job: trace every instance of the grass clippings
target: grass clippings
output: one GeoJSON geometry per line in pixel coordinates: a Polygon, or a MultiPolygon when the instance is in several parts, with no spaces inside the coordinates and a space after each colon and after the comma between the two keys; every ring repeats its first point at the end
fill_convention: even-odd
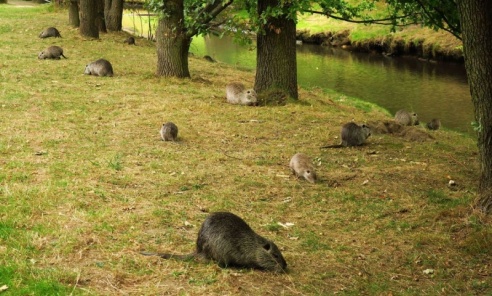
{"type": "Polygon", "coordinates": [[[68,11],[53,11],[49,5],[31,8],[0,5],[0,198],[0,287],[6,287],[2,295],[322,295],[486,295],[492,293],[490,219],[472,211],[479,170],[475,141],[467,136],[446,130],[432,131],[433,140],[415,142],[389,134],[373,134],[363,148],[319,149],[323,145],[338,144],[341,125],[350,121],[389,120],[388,113],[375,106],[319,89],[299,89],[300,100],[280,106],[251,107],[226,104],[225,85],[234,80],[253,85],[254,73],[193,57],[189,59],[192,79],[156,78],[156,51],[154,42],[138,39],[136,47],[124,44],[126,33],[104,33],[99,40],[85,40],[76,29],[68,27],[68,11]],[[140,255],[140,251],[188,253],[193,250],[198,230],[207,213],[214,211],[231,211],[240,216],[258,233],[274,241],[281,248],[290,272],[281,275],[250,269],[221,269],[215,264],[175,261],[140,255]],[[306,153],[313,159],[320,181],[314,185],[292,176],[287,163],[296,152],[306,153]],[[107,58],[113,65],[115,77],[95,77],[82,74],[86,64],[99,58],[107,58]],[[179,128],[179,142],[164,142],[159,139],[159,129],[165,121],[173,121],[179,128]],[[37,53],[50,45],[61,45],[68,60],[37,60],[37,53]],[[57,26],[64,38],[38,39],[38,34],[48,26],[57,26]]]}

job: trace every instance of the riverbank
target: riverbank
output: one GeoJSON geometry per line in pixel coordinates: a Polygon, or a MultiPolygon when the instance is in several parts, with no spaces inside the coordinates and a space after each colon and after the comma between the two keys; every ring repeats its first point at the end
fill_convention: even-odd
{"type": "Polygon", "coordinates": [[[391,32],[389,26],[379,25],[366,25],[349,23],[331,19],[316,15],[309,15],[305,16],[300,16],[296,38],[304,43],[343,48],[349,50],[363,52],[374,52],[390,56],[413,56],[425,60],[456,62],[463,63],[462,42],[451,34],[444,31],[437,31],[427,28],[415,25],[399,28],[395,32],[391,32]]]}
{"type": "Polygon", "coordinates": [[[430,133],[422,128],[413,129],[433,136],[421,142],[391,134],[371,134],[365,147],[321,150],[319,146],[340,143],[340,126],[348,121],[362,122],[391,119],[384,110],[341,94],[325,92],[319,88],[299,89],[300,100],[283,106],[253,107],[225,104],[225,85],[233,80],[253,85],[255,71],[242,71],[222,63],[210,63],[201,58],[189,57],[191,79],[155,77],[156,53],[155,43],[139,38],[136,46],[123,44],[127,34],[122,32],[102,34],[99,40],[86,40],[68,24],[68,12],[50,12],[45,7],[21,8],[0,5],[0,32],[3,44],[0,48],[0,232],[0,288],[8,295],[164,295],[331,295],[436,295],[440,294],[485,295],[492,293],[491,240],[490,218],[471,211],[479,170],[475,140],[458,133],[442,130],[430,133]],[[287,262],[288,274],[277,274],[251,269],[221,268],[213,263],[187,262],[142,256],[139,251],[190,253],[194,248],[197,233],[208,212],[231,211],[241,216],[255,231],[277,243],[287,262]],[[314,164],[320,182],[311,184],[292,175],[287,164],[296,152],[308,153],[314,164]],[[115,77],[96,77],[83,74],[86,63],[105,57],[113,64],[115,77]],[[165,121],[173,121],[179,128],[178,143],[160,142],[159,129],[165,121]],[[67,60],[37,60],[37,52],[51,45],[62,46],[67,60]],[[58,27],[63,38],[39,39],[39,32],[50,26],[58,27]]]}

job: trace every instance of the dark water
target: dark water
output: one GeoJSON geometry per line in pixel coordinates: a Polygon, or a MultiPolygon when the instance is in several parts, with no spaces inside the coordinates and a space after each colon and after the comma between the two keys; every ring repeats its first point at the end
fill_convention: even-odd
{"type": "MultiPolygon", "coordinates": [[[[380,105],[394,114],[398,110],[404,108],[418,113],[421,122],[426,122],[433,118],[440,118],[444,127],[466,133],[473,134],[471,123],[474,119],[473,110],[469,89],[466,79],[464,65],[451,63],[432,63],[420,61],[414,58],[391,57],[385,57],[379,54],[354,53],[344,50],[304,44],[297,46],[298,82],[302,87],[309,87],[313,86],[331,89],[341,93],[380,105]]],[[[256,65],[256,51],[248,47],[235,44],[228,38],[206,38],[202,39],[195,39],[190,50],[199,55],[210,55],[216,60],[243,68],[255,69],[256,65]]]]}

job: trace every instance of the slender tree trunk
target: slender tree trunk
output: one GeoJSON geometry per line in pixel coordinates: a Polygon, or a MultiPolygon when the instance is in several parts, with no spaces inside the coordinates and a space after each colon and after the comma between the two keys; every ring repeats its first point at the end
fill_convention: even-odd
{"type": "Polygon", "coordinates": [[[106,33],[107,33],[107,31],[105,19],[105,11],[104,13],[105,5],[105,0],[97,0],[97,11],[96,24],[99,29],[99,32],[106,33]]]}
{"type": "Polygon", "coordinates": [[[488,0],[459,0],[457,2],[460,15],[460,21],[462,29],[465,64],[473,103],[475,110],[475,119],[479,125],[478,138],[478,146],[480,158],[481,169],[480,173],[477,208],[486,213],[492,212],[492,76],[492,19],[489,14],[492,10],[492,1],[488,0]]]}
{"type": "MultiPolygon", "coordinates": [[[[296,25],[294,20],[288,19],[286,14],[275,18],[270,18],[262,28],[264,32],[260,32],[257,36],[257,60],[255,86],[255,91],[259,93],[272,89],[278,89],[288,93],[291,98],[298,99],[297,78],[296,45],[296,25]]],[[[269,8],[281,5],[279,0],[258,0],[258,12],[260,15],[269,8]]]]}
{"type": "Polygon", "coordinates": [[[123,0],[105,0],[104,16],[105,18],[106,26],[109,31],[121,31],[122,29],[123,4],[123,0]]]}
{"type": "Polygon", "coordinates": [[[96,23],[97,13],[97,0],[80,0],[80,34],[85,37],[94,38],[99,39],[99,29],[96,23]]]}
{"type": "Polygon", "coordinates": [[[72,27],[76,28],[80,26],[79,9],[79,2],[76,0],[69,0],[69,23],[72,27]]]}
{"type": "Polygon", "coordinates": [[[157,75],[162,76],[172,76],[181,78],[190,77],[188,65],[188,53],[191,41],[191,38],[187,36],[184,24],[184,11],[183,0],[169,0],[164,2],[164,9],[165,13],[163,17],[159,20],[156,32],[157,44],[157,75]]]}

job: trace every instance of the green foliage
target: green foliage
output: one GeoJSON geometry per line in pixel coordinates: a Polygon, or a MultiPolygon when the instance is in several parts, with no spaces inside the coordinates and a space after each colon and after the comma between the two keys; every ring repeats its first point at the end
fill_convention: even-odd
{"type": "Polygon", "coordinates": [[[430,0],[426,1],[404,0],[384,0],[388,5],[390,15],[393,16],[400,15],[404,15],[406,20],[410,20],[416,23],[432,28],[436,30],[441,29],[448,31],[458,38],[461,38],[461,27],[459,21],[459,15],[455,0],[430,0]]]}
{"type": "MultiPolygon", "coordinates": [[[[213,31],[213,22],[223,10],[227,8],[232,2],[232,0],[210,0],[206,1],[190,0],[180,0],[173,2],[162,0],[145,0],[145,6],[146,8],[158,14],[159,18],[169,18],[175,14],[175,9],[180,9],[179,4],[183,3],[183,11],[185,19],[183,24],[184,30],[189,38],[190,38],[196,35],[204,35],[213,31]]],[[[223,20],[223,22],[230,22],[230,20],[223,20]]]]}

